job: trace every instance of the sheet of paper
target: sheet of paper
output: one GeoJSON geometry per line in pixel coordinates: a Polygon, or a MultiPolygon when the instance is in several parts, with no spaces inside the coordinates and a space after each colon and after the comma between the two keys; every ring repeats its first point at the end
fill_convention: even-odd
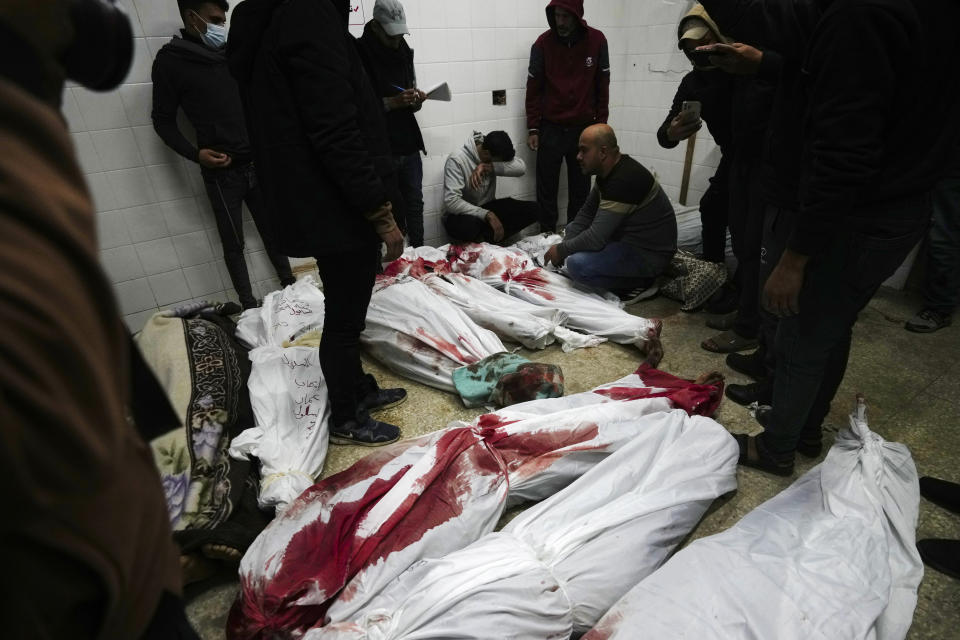
{"type": "Polygon", "coordinates": [[[427,95],[427,100],[450,101],[452,98],[450,90],[447,82],[442,82],[424,90],[427,95]]]}

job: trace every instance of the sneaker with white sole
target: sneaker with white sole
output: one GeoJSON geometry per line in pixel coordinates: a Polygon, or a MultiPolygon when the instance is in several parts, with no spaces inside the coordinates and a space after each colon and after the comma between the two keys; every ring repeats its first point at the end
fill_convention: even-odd
{"type": "Polygon", "coordinates": [[[952,321],[951,316],[929,308],[924,308],[919,312],[905,324],[905,329],[912,332],[919,333],[931,333],[951,325],[952,321]]]}
{"type": "Polygon", "coordinates": [[[655,283],[647,287],[638,287],[631,289],[614,290],[613,293],[618,296],[624,305],[629,305],[652,298],[658,294],[659,290],[659,286],[655,283]]]}

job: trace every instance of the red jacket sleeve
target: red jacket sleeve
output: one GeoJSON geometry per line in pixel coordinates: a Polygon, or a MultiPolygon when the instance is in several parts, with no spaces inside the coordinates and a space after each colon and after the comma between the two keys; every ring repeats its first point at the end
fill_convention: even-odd
{"type": "Polygon", "coordinates": [[[602,41],[599,58],[599,67],[597,72],[596,85],[596,113],[597,121],[601,123],[607,123],[609,116],[609,96],[610,74],[610,64],[608,44],[605,37],[601,34],[602,41]]]}
{"type": "Polygon", "coordinates": [[[542,117],[542,107],[545,67],[543,50],[538,39],[532,46],[530,57],[526,89],[526,105],[527,125],[528,129],[539,129],[542,117]]]}

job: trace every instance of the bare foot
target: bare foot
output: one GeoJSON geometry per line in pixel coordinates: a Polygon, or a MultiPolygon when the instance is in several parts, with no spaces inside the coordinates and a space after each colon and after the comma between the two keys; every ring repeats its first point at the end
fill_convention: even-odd
{"type": "Polygon", "coordinates": [[[231,562],[239,562],[243,554],[238,550],[226,545],[208,544],[201,547],[203,555],[210,559],[231,562]]]}
{"type": "Polygon", "coordinates": [[[699,385],[714,385],[724,381],[724,377],[722,373],[713,371],[701,374],[694,382],[699,385]]]}

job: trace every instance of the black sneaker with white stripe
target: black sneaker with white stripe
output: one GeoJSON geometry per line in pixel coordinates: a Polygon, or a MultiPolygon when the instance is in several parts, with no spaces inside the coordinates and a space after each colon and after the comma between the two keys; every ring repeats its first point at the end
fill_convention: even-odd
{"type": "Polygon", "coordinates": [[[652,298],[658,294],[659,290],[659,286],[655,283],[648,286],[642,286],[631,289],[621,289],[612,291],[625,305],[629,305],[652,298]]]}

